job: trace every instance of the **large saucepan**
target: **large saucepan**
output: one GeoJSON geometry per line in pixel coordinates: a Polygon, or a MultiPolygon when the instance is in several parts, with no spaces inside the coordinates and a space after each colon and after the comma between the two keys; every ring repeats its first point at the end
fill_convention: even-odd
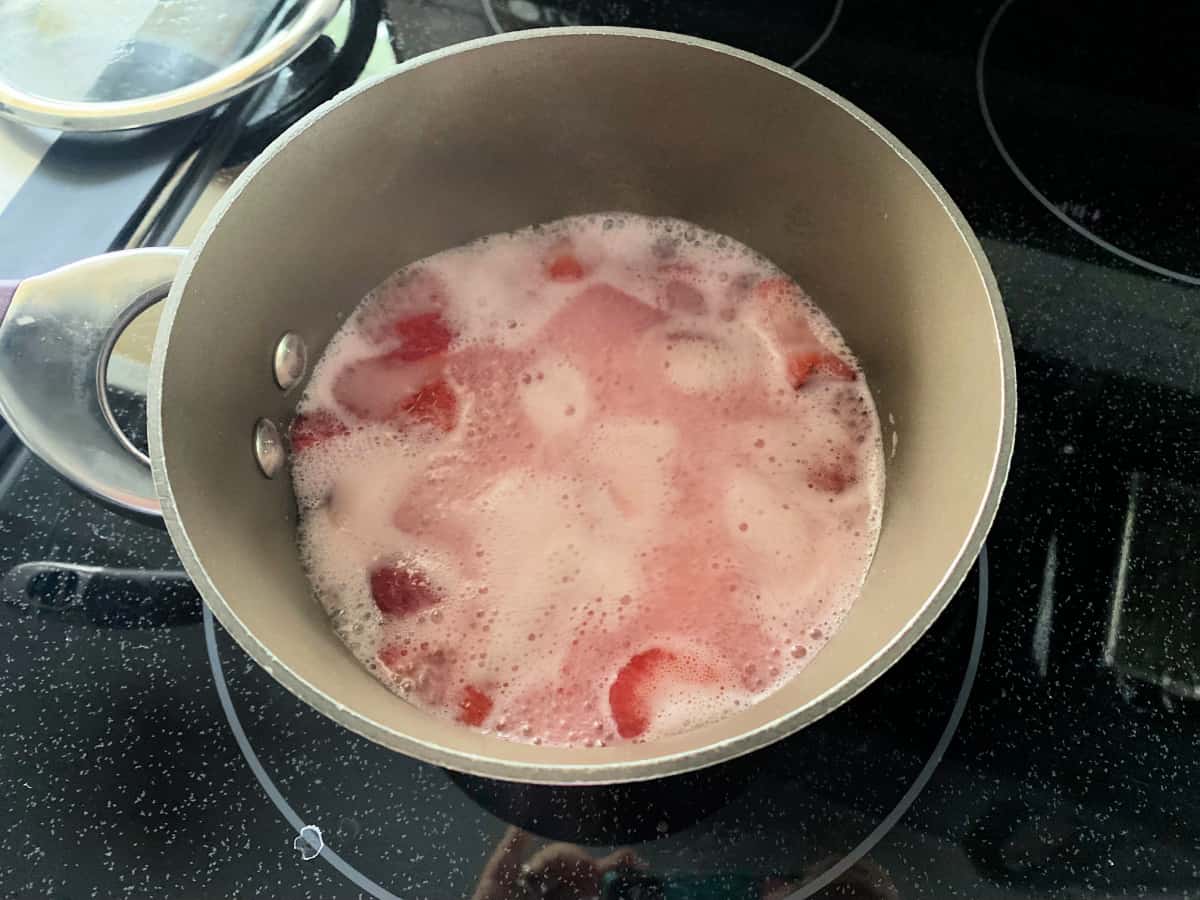
{"type": "Polygon", "coordinates": [[[161,513],[189,574],[218,619],[247,652],[290,691],[346,727],[384,745],[446,767],[497,778],[546,783],[601,783],[665,776],[728,759],[793,733],[849,699],[894,663],[943,610],[972,564],[995,512],[1010,459],[1015,418],[1014,368],[1009,335],[994,278],[971,228],[933,177],[891,134],[849,103],[795,72],[730,48],[678,36],[636,30],[571,28],[484,39],[423,56],[337,98],[297,123],[246,170],[216,209],[190,253],[147,249],[88,260],[0,292],[0,310],[11,301],[0,331],[0,409],[27,444],[67,477],[127,509],[161,513]],[[486,234],[601,209],[682,217],[747,243],[786,268],[818,300],[862,359],[884,424],[888,472],[883,532],[864,592],[840,631],[795,681],[757,705],[710,727],[654,743],[571,750],[515,744],[432,718],[388,692],[344,650],[310,592],[295,546],[296,511],[285,467],[266,478],[259,462],[279,462],[269,424],[285,425],[300,393],[294,349],[277,354],[280,337],[292,332],[315,359],[349,310],[386,275],[411,261],[486,234]],[[111,428],[98,382],[114,331],[169,286],[170,291],[155,348],[149,394],[151,475],[111,428]]]}

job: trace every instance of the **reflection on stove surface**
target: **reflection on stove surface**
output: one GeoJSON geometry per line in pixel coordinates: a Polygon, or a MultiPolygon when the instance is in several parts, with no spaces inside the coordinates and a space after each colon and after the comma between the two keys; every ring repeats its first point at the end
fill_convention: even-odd
{"type": "Polygon", "coordinates": [[[478,0],[491,29],[498,33],[532,27],[579,25],[628,26],[671,31],[714,40],[747,49],[787,65],[799,64],[817,49],[835,25],[844,0],[816,0],[812,2],[785,4],[756,0],[733,4],[719,0],[658,0],[654,2],[628,2],[624,0],[562,0],[558,2],[532,2],[528,0],[478,0]]]}
{"type": "Polygon", "coordinates": [[[1200,31],[1200,6],[1163,0],[1140,3],[1135,11],[1118,4],[1096,4],[1067,0],[1046,3],[1006,0],[991,19],[979,57],[980,100],[993,138],[1020,181],[1069,226],[1128,261],[1200,285],[1200,181],[1194,173],[1195,152],[1178,153],[1178,148],[1200,146],[1200,91],[1191,61],[1200,31]]]}
{"type": "Polygon", "coordinates": [[[1200,487],[1168,476],[1149,476],[1136,471],[1130,475],[1128,505],[1121,536],[1104,653],[1105,662],[1123,677],[1130,677],[1161,688],[1167,694],[1193,700],[1200,699],[1200,577],[1200,487]]]}
{"type": "Polygon", "coordinates": [[[843,11],[844,0],[818,0],[788,4],[759,0],[731,3],[726,0],[632,0],[563,0],[556,2],[525,0],[449,0],[443,3],[424,3],[417,0],[391,0],[389,13],[398,54],[408,57],[443,44],[445,34],[454,33],[461,39],[536,27],[583,25],[640,27],[677,32],[737,46],[789,66],[801,66],[816,54],[835,30],[843,11]]]}
{"type": "MultiPolygon", "coordinates": [[[[778,900],[802,895],[807,877],[760,877],[744,874],[711,877],[659,874],[633,849],[625,847],[600,856],[572,843],[553,843],[537,848],[530,834],[512,826],[503,835],[486,864],[470,900],[525,900],[529,898],[551,898],[555,900],[667,900],[678,897],[730,900],[778,900]]],[[[835,884],[836,897],[857,900],[899,900],[900,896],[890,876],[872,860],[862,860],[835,884]]]]}

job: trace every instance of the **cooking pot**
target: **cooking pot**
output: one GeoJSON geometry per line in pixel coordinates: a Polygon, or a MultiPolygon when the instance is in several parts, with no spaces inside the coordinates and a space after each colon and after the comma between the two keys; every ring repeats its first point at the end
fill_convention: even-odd
{"type": "Polygon", "coordinates": [[[850,103],[801,75],[745,52],[688,37],[632,29],[564,27],[489,38],[424,55],[345,93],[298,122],[247,168],[215,209],[190,251],[135,250],[84,261],[0,291],[0,410],[30,447],[73,482],[128,510],[162,515],[184,565],[212,612],[247,653],[297,696],[339,723],[381,744],[441,766],[489,777],[539,783],[604,783],[666,776],[729,759],[795,732],[854,696],[908,650],[949,602],[982,546],[1005,481],[1015,431],[1015,374],[1009,333],[994,278],[974,233],[935,178],[894,136],[850,103]],[[653,742],[570,749],[518,744],[432,717],[392,694],[345,650],[313,596],[297,554],[295,505],[278,437],[303,389],[304,350],[311,362],[366,291],[409,262],[482,236],[575,214],[610,210],[679,217],[740,240],[779,264],[813,295],[861,359],[884,425],[887,484],[880,542],[861,596],[834,637],[793,681],[755,705],[709,726],[653,742]],[[169,288],[149,376],[149,461],[114,428],[103,390],[105,361],[122,326],[169,288]]]}

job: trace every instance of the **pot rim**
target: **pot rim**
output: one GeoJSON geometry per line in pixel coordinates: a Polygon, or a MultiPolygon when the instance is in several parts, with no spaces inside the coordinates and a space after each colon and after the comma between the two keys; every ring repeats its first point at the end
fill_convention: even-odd
{"type": "Polygon", "coordinates": [[[152,469],[165,523],[182,563],[208,607],[243,650],[293,694],[348,729],[368,739],[431,764],[477,776],[535,784],[594,785],[645,780],[685,773],[747,754],[800,730],[848,701],[888,670],[928,629],[952,599],[979,554],[996,513],[1009,470],[1015,438],[1016,412],[1016,371],[1011,336],[997,282],[978,239],[949,195],[922,162],[883,126],[848,100],[792,69],[721,43],[657,30],[616,27],[571,26],[528,30],[470,40],[423,54],[356,85],[304,116],[271,144],[239,176],[208,217],[181,268],[165,304],[151,362],[148,419],[152,469]],[[1002,368],[1001,422],[986,493],[968,533],[949,567],[916,616],[859,668],[826,693],[757,728],[699,748],[632,761],[589,764],[518,762],[453,749],[387,728],[334,700],[317,686],[297,675],[249,630],[217,590],[190,541],[178,511],[163,454],[161,404],[164,364],[173,324],[192,269],[224,215],[256,174],[293,140],[319,120],[381,82],[442,59],[494,44],[571,36],[580,37],[631,37],[690,45],[756,65],[820,95],[865,126],[909,166],[938,200],[971,253],[991,307],[1002,368]]]}

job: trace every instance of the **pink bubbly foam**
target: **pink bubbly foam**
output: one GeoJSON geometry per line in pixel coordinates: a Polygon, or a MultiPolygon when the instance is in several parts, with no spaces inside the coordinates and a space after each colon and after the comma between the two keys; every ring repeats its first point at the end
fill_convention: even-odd
{"type": "Polygon", "coordinates": [[[741,244],[677,220],[615,214],[574,218],[477,242],[409,265],[372,292],[338,333],[317,366],[291,430],[293,480],[301,511],[301,551],[318,596],[350,650],[391,689],[428,711],[518,740],[588,746],[678,733],[721,718],[761,698],[798,673],[834,632],[860,590],[879,530],[883,476],[878,418],[860,369],[832,326],[792,280],[741,244]]]}

